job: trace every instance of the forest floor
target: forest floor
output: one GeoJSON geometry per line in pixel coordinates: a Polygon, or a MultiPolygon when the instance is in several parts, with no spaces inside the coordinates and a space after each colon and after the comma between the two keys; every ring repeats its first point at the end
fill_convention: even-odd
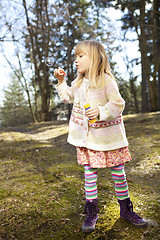
{"type": "Polygon", "coordinates": [[[78,166],[76,160],[76,148],[66,143],[68,128],[67,122],[53,122],[33,124],[18,127],[0,128],[0,240],[66,240],[80,240],[84,239],[88,240],[97,239],[101,240],[105,239],[110,240],[156,240],[160,239],[160,162],[160,113],[151,113],[149,114],[140,114],[124,116],[124,120],[132,159],[125,167],[129,188],[130,196],[136,212],[148,220],[149,224],[148,228],[137,228],[119,217],[119,206],[117,202],[113,182],[109,168],[98,170],[99,218],[96,225],[96,230],[89,234],[82,233],[81,226],[85,218],[83,211],[85,203],[84,190],[84,177],[83,166],[78,166]]]}

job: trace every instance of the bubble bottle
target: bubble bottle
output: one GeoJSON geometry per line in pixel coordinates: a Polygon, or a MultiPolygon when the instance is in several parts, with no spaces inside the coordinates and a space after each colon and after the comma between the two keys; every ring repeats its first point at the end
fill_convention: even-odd
{"type": "MultiPolygon", "coordinates": [[[[90,104],[85,104],[84,106],[85,110],[91,109],[90,108],[90,104]]],[[[95,123],[96,121],[96,119],[89,119],[90,124],[91,123],[95,123]]]]}

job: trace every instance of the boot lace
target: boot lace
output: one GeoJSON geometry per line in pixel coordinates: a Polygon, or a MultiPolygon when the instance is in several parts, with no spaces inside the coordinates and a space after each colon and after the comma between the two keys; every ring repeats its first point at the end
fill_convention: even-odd
{"type": "Polygon", "coordinates": [[[130,201],[128,205],[128,212],[132,218],[137,219],[135,220],[142,219],[140,216],[133,211],[133,205],[131,201],[130,201]]]}

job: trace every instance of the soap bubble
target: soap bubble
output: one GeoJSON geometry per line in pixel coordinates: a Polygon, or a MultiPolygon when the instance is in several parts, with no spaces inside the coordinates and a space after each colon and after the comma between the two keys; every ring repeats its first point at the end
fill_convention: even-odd
{"type": "Polygon", "coordinates": [[[54,63],[54,58],[52,57],[47,57],[45,60],[45,64],[49,67],[53,65],[54,63]]]}

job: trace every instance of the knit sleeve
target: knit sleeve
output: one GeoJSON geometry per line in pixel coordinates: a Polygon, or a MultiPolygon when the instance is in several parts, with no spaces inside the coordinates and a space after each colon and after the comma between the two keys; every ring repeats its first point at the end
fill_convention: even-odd
{"type": "Polygon", "coordinates": [[[73,92],[75,91],[73,91],[74,87],[75,83],[74,85],[75,80],[74,80],[71,85],[71,87],[68,86],[66,82],[67,81],[65,81],[59,85],[57,84],[55,87],[62,102],[69,103],[73,103],[74,96],[73,92]]]}
{"type": "Polygon", "coordinates": [[[122,114],[123,111],[125,106],[125,102],[123,98],[121,96],[119,91],[118,86],[116,82],[113,78],[107,76],[106,78],[105,85],[104,87],[107,100],[107,102],[104,106],[98,105],[99,111],[100,112],[98,121],[111,121],[113,120],[122,114]]]}

